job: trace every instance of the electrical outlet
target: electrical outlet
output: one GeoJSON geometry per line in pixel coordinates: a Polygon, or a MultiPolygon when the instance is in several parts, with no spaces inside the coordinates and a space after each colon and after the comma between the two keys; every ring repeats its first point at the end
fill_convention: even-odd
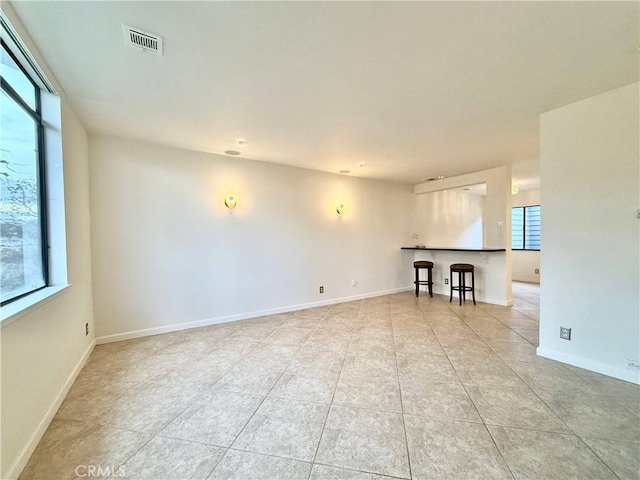
{"type": "Polygon", "coordinates": [[[449,280],[448,278],[444,278],[444,284],[447,285],[449,284],[449,280]]]}
{"type": "Polygon", "coordinates": [[[571,341],[571,328],[560,327],[560,338],[563,339],[571,341]]]}
{"type": "Polygon", "coordinates": [[[320,286],[319,288],[319,292],[320,294],[324,293],[324,286],[320,286]]]}
{"type": "Polygon", "coordinates": [[[535,274],[539,274],[540,273],[540,269],[536,268],[534,272],[535,274]]]}
{"type": "Polygon", "coordinates": [[[626,368],[631,370],[640,371],[640,361],[636,361],[628,359],[626,359],[626,368]]]}
{"type": "Polygon", "coordinates": [[[89,325],[87,322],[85,325],[85,336],[88,336],[89,334],[89,325]]]}

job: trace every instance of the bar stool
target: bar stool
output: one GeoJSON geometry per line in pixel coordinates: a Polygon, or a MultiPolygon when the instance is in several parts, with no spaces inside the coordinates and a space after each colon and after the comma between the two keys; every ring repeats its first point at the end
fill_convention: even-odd
{"type": "Polygon", "coordinates": [[[474,305],[476,305],[475,292],[474,265],[463,263],[450,264],[450,303],[452,300],[453,291],[455,290],[459,292],[459,304],[462,305],[462,302],[466,300],[466,292],[471,291],[474,305]],[[466,273],[471,273],[471,287],[467,286],[465,281],[466,273]],[[453,273],[458,273],[458,286],[453,286],[453,273]]]}
{"type": "Polygon", "coordinates": [[[414,261],[415,277],[415,294],[417,298],[419,295],[419,285],[427,285],[430,297],[433,297],[432,284],[433,286],[432,276],[433,262],[427,261],[414,261]],[[420,280],[420,274],[419,276],[420,269],[427,269],[428,275],[427,280],[420,280]]]}

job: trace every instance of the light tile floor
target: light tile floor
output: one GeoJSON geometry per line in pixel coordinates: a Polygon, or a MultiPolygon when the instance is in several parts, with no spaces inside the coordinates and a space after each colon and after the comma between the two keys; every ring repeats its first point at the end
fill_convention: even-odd
{"type": "Polygon", "coordinates": [[[494,478],[575,479],[640,478],[640,387],[536,356],[539,307],[537,285],[514,284],[515,307],[450,303],[446,297],[406,293],[116,343],[96,347],[24,471],[20,479],[69,479],[93,474],[132,479],[383,479],[494,478]]]}

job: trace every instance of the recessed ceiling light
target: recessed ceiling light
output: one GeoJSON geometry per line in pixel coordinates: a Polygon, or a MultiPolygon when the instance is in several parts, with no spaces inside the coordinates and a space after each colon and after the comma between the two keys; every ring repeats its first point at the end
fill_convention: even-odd
{"type": "Polygon", "coordinates": [[[438,174],[437,179],[442,179],[447,178],[443,175],[439,175],[438,174]]]}
{"type": "Polygon", "coordinates": [[[339,171],[338,172],[338,173],[343,174],[348,174],[352,172],[349,170],[341,170],[339,171]]]}
{"type": "Polygon", "coordinates": [[[224,153],[228,155],[235,156],[240,155],[240,152],[233,150],[228,150],[224,152],[224,153]]]}
{"type": "Polygon", "coordinates": [[[248,143],[248,141],[244,139],[240,138],[239,138],[235,140],[235,142],[239,147],[243,147],[247,145],[248,143]]]}
{"type": "Polygon", "coordinates": [[[364,162],[362,162],[358,164],[358,168],[364,168],[368,165],[364,162]]]}

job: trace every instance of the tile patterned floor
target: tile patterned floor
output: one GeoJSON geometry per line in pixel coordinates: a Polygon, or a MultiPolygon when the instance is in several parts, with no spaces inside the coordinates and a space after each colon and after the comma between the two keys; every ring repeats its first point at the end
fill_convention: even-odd
{"type": "Polygon", "coordinates": [[[99,346],[93,352],[24,471],[20,479],[71,479],[87,475],[89,465],[102,468],[92,473],[126,479],[459,479],[566,479],[640,478],[640,387],[535,356],[539,310],[537,286],[514,283],[515,307],[449,303],[447,298],[405,293],[99,346]]]}

